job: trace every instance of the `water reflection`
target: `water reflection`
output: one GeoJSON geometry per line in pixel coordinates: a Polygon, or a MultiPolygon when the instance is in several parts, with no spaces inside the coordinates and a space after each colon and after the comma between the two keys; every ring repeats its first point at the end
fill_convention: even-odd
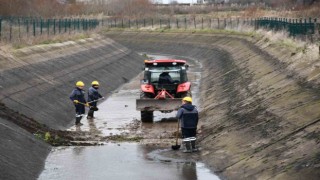
{"type": "Polygon", "coordinates": [[[88,147],[77,147],[57,148],[50,154],[46,162],[45,169],[40,176],[39,179],[44,179],[48,180],[57,179],[101,179],[148,180],[152,179],[171,180],[198,180],[219,179],[209,171],[202,163],[190,162],[183,160],[170,159],[159,156],[159,151],[149,147],[131,143],[125,143],[123,144],[108,144],[104,146],[88,147]]]}

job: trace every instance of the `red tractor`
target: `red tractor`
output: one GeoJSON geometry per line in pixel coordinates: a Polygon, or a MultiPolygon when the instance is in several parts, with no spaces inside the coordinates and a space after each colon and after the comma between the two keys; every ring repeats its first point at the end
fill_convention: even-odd
{"type": "Polygon", "coordinates": [[[188,81],[187,74],[188,65],[187,65],[185,60],[180,60],[168,59],[164,60],[145,60],[144,73],[144,78],[141,83],[141,92],[140,99],[136,99],[136,109],[141,112],[141,122],[153,122],[153,111],[159,111],[163,113],[168,113],[178,109],[181,105],[182,98],[187,96],[191,96],[191,83],[188,81]]]}

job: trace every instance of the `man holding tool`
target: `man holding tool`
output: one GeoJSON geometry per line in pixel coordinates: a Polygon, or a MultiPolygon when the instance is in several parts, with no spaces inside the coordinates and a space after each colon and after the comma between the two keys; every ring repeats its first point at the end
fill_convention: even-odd
{"type": "Polygon", "coordinates": [[[75,125],[77,126],[79,126],[84,125],[80,122],[85,113],[85,106],[89,107],[89,104],[86,102],[85,97],[85,93],[83,89],[85,85],[82,81],[78,81],[77,83],[76,81],[76,87],[72,92],[70,96],[70,98],[73,102],[75,106],[76,114],[76,118],[75,125]]]}
{"type": "Polygon", "coordinates": [[[98,111],[97,105],[97,101],[101,99],[105,99],[104,98],[98,91],[99,87],[99,83],[98,81],[94,81],[90,84],[93,85],[89,88],[88,93],[88,99],[90,107],[87,117],[87,119],[93,119],[94,117],[94,111],[98,111]]]}
{"type": "Polygon", "coordinates": [[[180,109],[178,111],[176,116],[180,121],[182,135],[184,139],[183,138],[183,143],[185,148],[183,152],[192,152],[197,151],[197,149],[195,143],[196,139],[196,135],[198,120],[198,112],[197,108],[193,105],[192,104],[192,98],[190,97],[184,97],[182,100],[182,105],[180,109]]]}

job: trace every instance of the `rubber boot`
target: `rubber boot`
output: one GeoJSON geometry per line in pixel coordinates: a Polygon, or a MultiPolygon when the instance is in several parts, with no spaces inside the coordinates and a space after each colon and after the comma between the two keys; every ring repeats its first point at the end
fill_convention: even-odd
{"type": "Polygon", "coordinates": [[[191,153],[192,151],[191,146],[191,142],[189,138],[184,138],[183,141],[184,148],[183,152],[186,153],[191,153]]]}
{"type": "Polygon", "coordinates": [[[76,126],[80,126],[84,124],[80,123],[80,122],[82,118],[82,116],[78,117],[76,117],[76,121],[75,124],[76,126]]]}
{"type": "Polygon", "coordinates": [[[196,137],[193,137],[189,138],[191,142],[192,153],[193,152],[199,151],[198,150],[198,148],[196,146],[196,137]]]}
{"type": "Polygon", "coordinates": [[[94,111],[90,109],[87,116],[87,119],[93,119],[94,115],[93,116],[94,112],[94,111]]]}

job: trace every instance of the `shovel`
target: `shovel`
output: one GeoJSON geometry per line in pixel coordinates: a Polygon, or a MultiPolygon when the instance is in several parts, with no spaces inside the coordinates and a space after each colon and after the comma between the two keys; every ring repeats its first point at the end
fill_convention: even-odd
{"type": "Polygon", "coordinates": [[[178,118],[177,130],[176,137],[176,143],[174,146],[173,144],[171,148],[174,150],[179,150],[181,146],[182,145],[178,145],[178,139],[179,131],[179,127],[180,123],[178,122],[180,122],[178,118]]]}

